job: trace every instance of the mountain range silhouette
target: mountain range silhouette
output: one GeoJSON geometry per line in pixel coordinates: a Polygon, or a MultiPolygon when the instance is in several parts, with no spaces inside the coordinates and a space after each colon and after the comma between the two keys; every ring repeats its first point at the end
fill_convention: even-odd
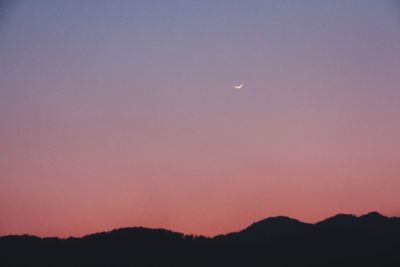
{"type": "Polygon", "coordinates": [[[340,214],[314,224],[305,223],[294,219],[282,216],[269,218],[259,221],[240,231],[212,237],[187,235],[163,229],[152,229],[140,227],[115,229],[111,231],[92,234],[78,238],[44,238],[28,235],[12,235],[0,237],[0,266],[378,266],[400,266],[400,217],[385,217],[375,211],[362,216],[340,214]]]}

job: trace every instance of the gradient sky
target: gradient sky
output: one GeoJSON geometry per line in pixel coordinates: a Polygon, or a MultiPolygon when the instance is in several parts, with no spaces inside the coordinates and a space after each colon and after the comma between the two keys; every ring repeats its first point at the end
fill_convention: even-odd
{"type": "Polygon", "coordinates": [[[314,222],[339,212],[360,214],[375,210],[387,215],[400,215],[400,5],[391,0],[327,1],[81,1],[28,1],[0,4],[0,108],[0,235],[29,233],[44,236],[74,236],[126,226],[161,227],[183,232],[209,235],[238,230],[257,220],[270,216],[287,215],[308,222],[314,222]],[[246,86],[238,92],[232,87],[243,81],[246,86]]]}

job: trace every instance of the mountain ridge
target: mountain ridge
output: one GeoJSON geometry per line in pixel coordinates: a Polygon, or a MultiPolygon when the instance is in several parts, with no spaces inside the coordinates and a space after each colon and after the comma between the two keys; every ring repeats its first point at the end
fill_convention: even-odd
{"type": "Polygon", "coordinates": [[[197,236],[205,238],[214,238],[219,236],[232,234],[239,233],[264,223],[268,223],[273,221],[278,222],[283,222],[285,223],[290,222],[297,223],[305,225],[320,225],[339,218],[348,218],[349,222],[352,218],[355,222],[360,219],[370,218],[384,220],[400,220],[400,217],[396,216],[386,216],[376,211],[372,211],[365,214],[357,216],[353,214],[339,213],[335,215],[321,220],[314,223],[309,223],[287,216],[282,215],[267,217],[263,219],[257,221],[242,229],[238,231],[229,232],[225,234],[219,234],[212,236],[201,235],[193,234],[186,234],[181,232],[160,227],[131,226],[114,228],[115,229],[110,230],[95,232],[79,236],[60,237],[54,236],[41,236],[29,234],[28,233],[22,234],[8,234],[0,236],[0,239],[6,237],[33,237],[41,239],[51,238],[55,238],[63,240],[66,239],[76,239],[85,238],[89,236],[101,234],[105,234],[112,233],[125,230],[132,230],[136,229],[141,230],[155,230],[166,231],[183,235],[184,236],[197,236]]]}
{"type": "Polygon", "coordinates": [[[0,237],[0,266],[179,266],[319,266],[400,266],[400,217],[385,217],[377,212],[373,212],[359,216],[348,214],[338,214],[313,224],[282,216],[271,217],[258,221],[239,231],[212,237],[189,235],[160,228],[130,227],[119,228],[106,232],[100,232],[86,235],[82,237],[71,237],[67,238],[47,237],[43,238],[30,235],[9,235],[0,237]]]}

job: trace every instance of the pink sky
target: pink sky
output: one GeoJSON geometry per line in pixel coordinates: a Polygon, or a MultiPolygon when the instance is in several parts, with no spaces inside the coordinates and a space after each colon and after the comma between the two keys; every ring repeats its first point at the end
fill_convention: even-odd
{"type": "Polygon", "coordinates": [[[172,1],[168,4],[118,2],[112,6],[105,1],[98,4],[71,1],[55,4],[52,0],[36,3],[27,1],[7,6],[0,23],[0,129],[0,235],[29,233],[44,236],[75,236],[127,226],[161,227],[186,233],[211,235],[238,230],[266,217],[284,214],[307,222],[315,222],[338,213],[362,214],[375,210],[387,215],[400,215],[400,40],[398,11],[391,1],[353,1],[325,3],[317,1],[295,2],[286,1],[262,3],[255,1],[239,3],[206,1],[193,4],[172,1]],[[246,83],[242,90],[236,91],[232,86],[240,82],[246,83]]]}

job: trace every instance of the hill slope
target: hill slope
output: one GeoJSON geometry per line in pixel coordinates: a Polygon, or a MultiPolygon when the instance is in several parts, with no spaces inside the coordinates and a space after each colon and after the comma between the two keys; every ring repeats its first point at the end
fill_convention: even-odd
{"type": "Polygon", "coordinates": [[[286,217],[272,217],[255,223],[241,231],[211,238],[190,236],[162,229],[150,229],[141,227],[116,229],[110,232],[97,233],[79,238],[41,238],[27,235],[19,236],[0,236],[0,266],[400,266],[400,218],[389,218],[374,212],[358,217],[351,215],[340,214],[315,224],[308,224],[286,217]]]}

